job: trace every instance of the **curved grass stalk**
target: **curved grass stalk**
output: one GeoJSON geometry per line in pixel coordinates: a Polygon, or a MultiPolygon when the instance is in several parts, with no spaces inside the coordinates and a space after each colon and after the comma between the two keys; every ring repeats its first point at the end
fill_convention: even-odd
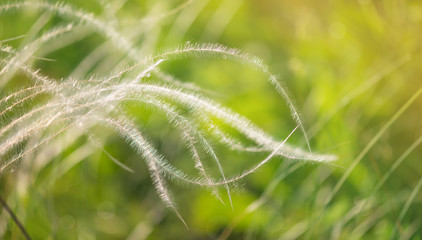
{"type": "MultiPolygon", "coordinates": [[[[212,153],[216,157],[214,151],[205,138],[200,132],[188,119],[184,117],[180,114],[170,105],[153,98],[148,98],[142,102],[154,105],[160,110],[164,111],[168,117],[169,121],[173,123],[174,126],[180,128],[185,136],[184,137],[192,156],[195,161],[195,166],[200,172],[200,173],[204,178],[209,186],[212,186],[213,180],[211,177],[209,177],[202,162],[198,152],[195,146],[195,141],[200,141],[202,146],[212,153]]],[[[222,168],[218,158],[215,158],[214,159],[219,168],[221,174],[224,180],[226,179],[222,168]]],[[[217,188],[212,187],[212,191],[215,196],[223,203],[217,188]]],[[[231,200],[228,184],[225,185],[228,195],[231,200]]],[[[138,99],[132,99],[128,98],[127,100],[131,100],[138,101],[138,99]]]]}
{"type": "Polygon", "coordinates": [[[113,128],[115,128],[121,136],[125,138],[128,142],[139,154],[143,156],[148,165],[151,172],[151,177],[153,178],[156,189],[158,192],[160,197],[165,204],[173,210],[185,225],[187,227],[185,222],[179,213],[171,197],[163,179],[161,177],[161,171],[158,167],[165,169],[170,169],[170,171],[173,175],[182,179],[188,179],[184,174],[163,162],[163,157],[159,155],[155,148],[150,145],[147,140],[145,140],[139,131],[129,123],[123,120],[116,120],[108,118],[102,119],[102,120],[113,128]]]}
{"type": "MultiPolygon", "coordinates": [[[[269,156],[258,164],[253,168],[246,171],[242,174],[233,178],[228,179],[216,182],[211,183],[213,184],[208,184],[201,181],[191,179],[186,177],[186,175],[179,170],[175,170],[177,174],[173,174],[175,169],[168,164],[168,162],[161,157],[156,157],[156,159],[160,159],[161,160],[157,161],[163,169],[165,169],[167,173],[178,179],[188,183],[197,184],[201,186],[213,186],[224,185],[226,184],[235,182],[243,178],[252,173],[262,166],[264,164],[274,157],[275,153],[279,152],[279,148],[281,148],[285,143],[287,139],[285,139],[269,156]]],[[[138,99],[133,99],[123,98],[119,100],[140,100],[138,99]]],[[[136,136],[136,134],[132,134],[132,136],[136,136]]],[[[163,107],[159,104],[157,106],[163,107]]],[[[133,131],[135,131],[135,127],[133,131]]],[[[125,129],[121,129],[122,131],[125,129]]],[[[124,131],[127,132],[127,130],[124,131]]]]}
{"type": "MultiPolygon", "coordinates": [[[[160,96],[165,96],[180,101],[184,104],[196,108],[200,108],[209,112],[218,117],[233,127],[258,144],[276,147],[278,144],[274,141],[261,130],[253,125],[250,121],[231,111],[211,101],[204,98],[201,98],[194,94],[186,93],[181,90],[174,89],[163,86],[143,84],[126,84],[122,83],[119,85],[101,89],[98,91],[107,91],[113,88],[119,88],[123,89],[119,95],[124,95],[130,92],[138,91],[140,93],[144,94],[151,92],[160,96]]],[[[299,159],[322,162],[331,161],[335,159],[335,156],[329,155],[321,155],[308,153],[304,152],[297,148],[293,148],[287,145],[280,150],[281,155],[288,158],[299,159]]],[[[111,99],[117,94],[113,94],[114,96],[109,95],[107,99],[111,99]]]]}
{"type": "MultiPolygon", "coordinates": [[[[112,119],[99,119],[100,121],[104,121],[119,132],[121,136],[125,138],[132,147],[140,154],[144,157],[146,161],[153,161],[157,163],[165,171],[167,175],[173,179],[180,180],[183,182],[201,186],[215,186],[224,185],[228,184],[233,183],[243,178],[257,170],[257,169],[270,160],[274,156],[278,149],[274,149],[276,150],[253,168],[246,171],[242,174],[235,177],[224,180],[219,181],[215,181],[210,184],[199,179],[193,179],[189,177],[180,170],[176,169],[167,162],[142,136],[140,132],[137,129],[126,122],[122,122],[122,120],[117,121],[112,119]]],[[[279,147],[286,142],[284,141],[279,147]]]]}
{"type": "Polygon", "coordinates": [[[261,130],[254,126],[252,124],[250,121],[223,107],[212,101],[198,96],[194,94],[186,93],[182,90],[164,86],[155,85],[135,84],[131,84],[132,89],[136,90],[140,93],[146,93],[150,92],[153,94],[160,96],[164,96],[174,100],[178,100],[185,105],[189,106],[195,109],[199,109],[204,110],[211,113],[224,121],[228,124],[231,125],[251,139],[259,143],[264,144],[268,144],[273,141],[263,134],[261,130]]]}
{"type": "MultiPolygon", "coordinates": [[[[175,176],[186,182],[191,183],[197,184],[203,186],[216,186],[224,184],[230,197],[230,192],[228,186],[229,183],[232,183],[250,174],[255,171],[273,157],[271,156],[267,157],[264,161],[262,161],[254,168],[250,170],[243,173],[243,174],[232,179],[226,179],[222,168],[216,155],[212,148],[209,144],[207,140],[198,132],[192,128],[191,124],[182,116],[178,114],[167,105],[157,101],[143,100],[143,102],[147,103],[151,103],[165,111],[167,114],[172,115],[169,117],[175,121],[177,125],[185,125],[185,131],[189,132],[193,132],[193,133],[199,140],[207,151],[213,158],[218,166],[221,174],[222,174],[223,180],[219,182],[214,182],[208,177],[206,177],[207,183],[202,183],[199,181],[194,181],[190,179],[186,179],[185,177],[175,176]]],[[[120,100],[140,100],[138,99],[124,98],[120,100]]],[[[171,169],[165,169],[171,174],[171,169]]],[[[166,164],[168,164],[164,159],[166,164]]],[[[202,163],[199,164],[202,166],[202,163]]],[[[186,176],[185,174],[182,175],[186,176]]]]}
{"type": "MultiPolygon", "coordinates": [[[[206,44],[202,45],[192,45],[188,44],[182,49],[178,49],[156,56],[152,57],[152,59],[165,59],[174,56],[190,55],[191,54],[195,55],[201,54],[205,56],[209,55],[204,53],[218,54],[216,55],[222,54],[224,58],[228,56],[234,59],[254,66],[261,71],[267,75],[270,82],[275,86],[277,90],[287,103],[287,104],[290,109],[292,116],[295,120],[300,126],[306,140],[308,147],[309,151],[311,150],[308,139],[298,112],[295,107],[284,86],[281,85],[276,76],[271,74],[268,69],[268,67],[264,65],[260,59],[247,55],[236,49],[232,49],[219,45],[206,44]]],[[[98,21],[99,22],[93,21],[96,20],[86,15],[86,13],[80,12],[73,10],[69,7],[64,5],[62,6],[58,5],[52,6],[48,4],[42,3],[38,6],[50,8],[50,10],[55,9],[60,9],[63,13],[70,14],[76,16],[85,16],[85,20],[94,24],[95,25],[101,25],[102,22],[98,21]]],[[[13,5],[0,7],[0,10],[12,8],[17,7],[22,7],[18,4],[13,5]]]]}
{"type": "MultiPolygon", "coordinates": [[[[186,93],[182,90],[157,85],[135,84],[129,84],[125,86],[124,83],[117,87],[124,87],[129,88],[133,91],[137,91],[144,94],[150,92],[160,96],[164,96],[181,102],[182,103],[195,109],[200,109],[208,112],[219,118],[258,144],[263,145],[271,146],[274,148],[279,145],[272,138],[268,136],[260,129],[255,126],[247,119],[233,112],[228,109],[217,104],[210,100],[203,98],[191,93],[186,93]]],[[[280,155],[288,158],[299,159],[321,162],[333,161],[337,158],[332,155],[322,155],[305,152],[298,148],[294,148],[286,144],[280,151],[280,155]]]]}
{"type": "Polygon", "coordinates": [[[152,161],[156,163],[159,167],[165,171],[166,175],[172,179],[176,179],[188,183],[201,186],[206,186],[208,185],[199,179],[194,179],[189,177],[181,171],[175,168],[164,159],[158,152],[142,135],[138,129],[126,120],[120,119],[117,120],[109,118],[97,118],[97,120],[105,123],[109,126],[116,130],[130,145],[136,152],[145,158],[145,161],[152,161]]]}
{"type": "MultiPolygon", "coordinates": [[[[217,165],[222,176],[223,182],[225,182],[225,184],[224,184],[228,195],[230,204],[233,210],[233,204],[230,191],[228,184],[227,179],[225,175],[221,163],[220,165],[220,161],[215,152],[209,143],[202,137],[199,138],[203,146],[206,151],[211,157],[217,165]]],[[[211,185],[211,182],[210,183],[211,185]]]]}
{"type": "MultiPolygon", "coordinates": [[[[205,169],[204,165],[201,160],[201,158],[196,147],[195,148],[195,143],[193,139],[192,140],[193,136],[186,136],[187,140],[187,145],[190,150],[192,158],[195,160],[195,168],[198,169],[201,175],[204,176],[205,180],[206,180],[207,184],[211,185],[213,181],[212,178],[209,177],[205,169]]],[[[220,195],[218,191],[218,189],[214,188],[212,190],[214,196],[224,204],[223,200],[222,200],[220,195]]]]}
{"type": "Polygon", "coordinates": [[[267,79],[276,89],[285,101],[295,122],[299,125],[308,147],[310,153],[311,149],[307,134],[304,128],[302,119],[297,109],[293,100],[289,95],[286,86],[279,80],[277,76],[273,75],[263,61],[257,57],[245,53],[237,49],[231,48],[218,44],[185,44],[184,46],[173,50],[170,50],[152,57],[153,60],[158,59],[187,58],[185,57],[216,57],[229,58],[244,64],[254,67],[259,71],[266,75],[267,79]]]}
{"type": "MultiPolygon", "coordinates": [[[[151,89],[156,90],[157,86],[146,85],[126,84],[128,85],[121,84],[117,90],[119,90],[122,94],[117,94],[122,96],[125,91],[121,90],[121,87],[125,87],[129,86],[130,88],[128,89],[133,90],[133,86],[137,86],[137,87],[141,86],[147,89],[153,88],[151,89]]],[[[110,95],[106,95],[105,99],[98,100],[98,104],[102,103],[103,104],[107,103],[109,99],[110,100],[115,100],[116,94],[110,94],[113,96],[111,98],[110,95]]],[[[218,185],[222,182],[225,183],[229,182],[233,182],[241,178],[238,177],[227,182],[225,179],[219,183],[213,185],[218,185]]],[[[92,92],[82,92],[84,93],[76,94],[82,96],[80,95],[97,94],[98,96],[98,93],[92,92]]],[[[265,160],[259,164],[258,165],[257,167],[259,167],[264,163],[269,160],[272,156],[271,154],[270,157],[265,160]]],[[[241,177],[245,176],[253,172],[254,170],[250,171],[248,171],[241,175],[241,177]]],[[[19,138],[15,136],[15,140],[13,143],[19,142],[21,140],[20,136],[19,138]]],[[[51,117],[48,122],[42,122],[48,125],[45,126],[48,126],[52,121],[51,117]]],[[[99,90],[101,91],[107,91],[112,89],[104,88],[99,90]]],[[[42,107],[41,108],[41,109],[45,108],[50,107],[48,104],[42,107]]],[[[56,105],[56,106],[61,102],[59,102],[55,104],[49,104],[53,106],[56,105]]],[[[27,130],[26,132],[27,134],[20,135],[24,136],[28,136],[28,132],[27,130]]],[[[23,116],[26,116],[31,115],[32,111],[26,115],[23,116]]],[[[16,123],[17,119],[11,123],[13,124],[16,123]]],[[[75,101],[75,96],[73,96],[72,100],[75,101]]],[[[34,130],[38,127],[37,124],[35,128],[33,127],[34,130]]],[[[35,111],[39,111],[39,109],[35,109],[35,111]]],[[[163,88],[159,90],[163,90],[165,88],[161,87],[163,88]]],[[[92,101],[90,105],[93,105],[92,101]]],[[[31,129],[29,131],[30,132],[33,130],[31,129]]],[[[59,115],[61,114],[57,115],[55,116],[61,116],[59,115]]],[[[9,141],[9,146],[11,144],[9,141]]],[[[11,125],[9,125],[9,129],[10,127],[11,125]]],[[[280,147],[276,149],[278,150],[280,147]]],[[[3,130],[5,129],[4,127],[3,130]]]]}
{"type": "Polygon", "coordinates": [[[155,185],[160,197],[165,204],[170,208],[171,208],[186,227],[187,229],[188,227],[185,221],[177,209],[171,196],[169,191],[165,185],[165,181],[161,176],[160,172],[157,166],[156,167],[156,162],[152,161],[148,161],[147,163],[151,172],[151,174],[150,174],[153,179],[155,185]]]}
{"type": "Polygon", "coordinates": [[[222,143],[228,146],[231,150],[235,150],[243,152],[256,152],[254,153],[263,152],[271,152],[273,148],[269,146],[264,145],[250,146],[245,146],[242,142],[238,140],[233,138],[227,134],[221,129],[219,127],[212,123],[212,120],[200,115],[198,115],[198,117],[203,119],[202,121],[205,123],[211,122],[208,124],[210,125],[208,129],[209,129],[218,140],[222,143]]]}
{"type": "MultiPolygon", "coordinates": [[[[168,87],[149,84],[126,84],[122,83],[117,86],[113,86],[101,89],[98,91],[107,91],[113,88],[122,89],[118,95],[124,95],[130,92],[137,92],[141,94],[146,94],[150,92],[160,96],[164,96],[182,102],[182,103],[195,109],[199,108],[211,113],[233,127],[258,144],[261,145],[273,146],[270,148],[274,148],[279,144],[268,136],[261,130],[255,126],[248,120],[233,112],[207,99],[203,98],[191,93],[186,93],[181,90],[175,89],[168,87]]],[[[297,148],[286,145],[281,149],[280,154],[285,157],[289,158],[323,162],[331,161],[335,159],[335,156],[329,155],[322,155],[307,153],[297,148]]],[[[114,93],[103,100],[111,99],[117,95],[114,93]]]]}
{"type": "MultiPolygon", "coordinates": [[[[190,122],[176,111],[169,105],[162,102],[160,102],[153,98],[148,99],[141,102],[152,104],[164,111],[168,115],[171,122],[174,122],[174,125],[181,126],[183,133],[188,136],[188,146],[191,150],[195,161],[195,167],[199,169],[201,174],[203,175],[206,181],[206,184],[200,183],[200,181],[192,182],[194,181],[185,178],[181,178],[181,180],[191,183],[197,184],[203,186],[208,186],[212,188],[214,193],[221,202],[221,199],[218,193],[217,189],[212,187],[217,185],[215,185],[212,178],[210,178],[206,172],[202,162],[196,149],[193,142],[192,137],[198,139],[201,143],[201,144],[213,158],[218,166],[221,174],[225,182],[226,178],[220,163],[216,156],[214,151],[208,142],[190,122]]],[[[227,183],[224,183],[226,189],[231,203],[230,191],[227,183]]],[[[139,99],[124,98],[123,100],[130,100],[139,101],[139,99]]],[[[164,163],[169,165],[168,162],[163,159],[164,163]]],[[[171,171],[167,173],[172,174],[171,171]]],[[[181,172],[180,170],[177,171],[181,172]]],[[[186,176],[185,174],[182,175],[186,176]]]]}
{"type": "MultiPolygon", "coordinates": [[[[70,114],[62,112],[55,115],[52,119],[49,113],[45,115],[44,120],[38,123],[34,126],[27,129],[20,130],[17,135],[14,136],[13,141],[5,142],[6,146],[3,146],[3,148],[8,148],[8,149],[30,135],[34,131],[41,129],[45,129],[47,127],[56,119],[61,115],[70,114]]],[[[174,167],[167,167],[168,163],[164,160],[160,164],[169,174],[176,177],[185,182],[196,184],[203,186],[214,186],[226,184],[237,180],[225,180],[218,183],[212,183],[206,184],[200,181],[196,180],[189,179],[183,174],[174,174],[174,167]]],[[[88,104],[77,106],[80,108],[88,107],[91,105],[95,106],[95,102],[90,104],[88,104]]],[[[20,156],[15,158],[10,162],[13,162],[18,159],[24,155],[20,155],[20,156]]],[[[3,149],[1,152],[5,152],[7,150],[3,149]]],[[[73,112],[77,109],[72,109],[73,112]]],[[[35,147],[30,150],[35,150],[35,147]]],[[[100,102],[104,103],[104,101],[98,101],[100,102]]],[[[99,109],[99,106],[95,107],[99,109]]],[[[176,171],[181,173],[179,170],[176,171]]],[[[119,100],[124,100],[123,98],[119,100]]],[[[77,118],[76,116],[72,118],[77,118]]]]}
{"type": "MultiPolygon", "coordinates": [[[[144,157],[145,161],[152,161],[165,171],[166,174],[172,177],[187,183],[203,186],[213,186],[224,185],[238,181],[241,179],[254,172],[264,164],[268,162],[274,156],[278,149],[275,149],[269,156],[259,163],[254,167],[235,177],[220,181],[215,181],[211,184],[203,181],[200,179],[194,179],[190,178],[183,173],[167,163],[167,161],[157,152],[155,148],[150,145],[142,136],[142,134],[134,127],[130,124],[121,120],[115,120],[107,118],[105,119],[98,119],[106,122],[107,124],[116,129],[121,136],[125,138],[128,142],[138,153],[144,157]]],[[[285,143],[288,138],[286,138],[283,143],[278,146],[281,147],[285,143]]],[[[289,136],[295,131],[298,127],[296,127],[289,136]]]]}
{"type": "Polygon", "coordinates": [[[245,171],[241,174],[228,180],[223,182],[228,182],[230,183],[235,182],[249,175],[257,170],[262,166],[265,164],[275,156],[276,156],[277,152],[281,149],[288,139],[296,130],[299,126],[296,126],[290,134],[285,138],[283,142],[279,144],[279,146],[275,149],[274,149],[272,153],[267,156],[264,160],[259,162],[256,166],[250,169],[245,171]]]}

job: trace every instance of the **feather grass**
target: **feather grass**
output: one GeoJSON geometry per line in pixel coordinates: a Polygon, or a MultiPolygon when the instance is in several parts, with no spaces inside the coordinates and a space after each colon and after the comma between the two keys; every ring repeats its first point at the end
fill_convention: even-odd
{"type": "MultiPolygon", "coordinates": [[[[129,172],[134,171],[106,151],[90,131],[95,125],[105,125],[121,136],[145,161],[157,192],[163,203],[174,212],[183,223],[188,226],[179,211],[166,181],[176,181],[208,188],[222,202],[218,187],[224,187],[233,209],[230,185],[255,172],[265,164],[277,156],[308,162],[326,163],[336,160],[336,156],[328,154],[320,154],[312,152],[302,118],[287,90],[286,84],[280,81],[259,58],[220,44],[188,44],[150,56],[143,56],[123,34],[119,33],[110,23],[102,20],[92,14],[63,3],[25,1],[0,5],[0,15],[25,8],[37,9],[55,14],[69,21],[68,25],[55,28],[26,43],[24,48],[17,50],[2,44],[8,41],[21,38],[21,36],[1,41],[1,50],[6,56],[1,58],[0,87],[4,86],[20,71],[34,82],[29,86],[3,96],[0,101],[0,118],[2,122],[0,129],[0,174],[4,173],[15,166],[21,160],[43,148],[65,132],[75,128],[81,128],[92,144],[105,153],[112,161],[129,172]],[[215,58],[233,61],[255,69],[265,76],[289,108],[290,115],[297,125],[285,139],[277,140],[243,116],[203,95],[209,91],[181,81],[160,69],[160,64],[182,58],[215,58]],[[44,76],[28,64],[29,59],[46,60],[42,56],[38,57],[34,55],[44,45],[65,34],[72,34],[86,27],[103,35],[114,49],[122,50],[126,58],[121,62],[132,64],[105,77],[93,76],[88,79],[79,79],[89,70],[78,66],[71,76],[60,80],[44,76]],[[129,101],[155,107],[159,111],[165,113],[171,126],[180,130],[182,139],[185,143],[194,167],[199,171],[199,177],[191,176],[172,165],[144,135],[144,131],[140,129],[122,109],[124,103],[129,101]],[[252,167],[242,171],[237,175],[227,177],[223,168],[222,159],[213,147],[207,135],[208,131],[217,136],[217,141],[231,149],[248,152],[264,152],[268,155],[252,167]],[[178,109],[188,109],[198,118],[210,125],[211,121],[209,117],[217,118],[253,142],[253,146],[245,146],[237,139],[215,126],[205,131],[193,119],[186,116],[178,109]],[[307,150],[288,144],[287,140],[299,127],[306,141],[307,150]],[[211,176],[203,161],[204,157],[211,160],[218,170],[221,179],[211,176]],[[36,104],[29,107],[22,106],[36,100],[36,104]],[[152,74],[156,77],[155,81],[146,81],[152,74]],[[199,147],[205,152],[202,157],[199,147]],[[36,132],[39,138],[32,137],[36,132]]],[[[103,56],[107,43],[86,58],[89,66],[94,66],[97,56],[103,56]]],[[[168,12],[164,17],[185,8],[191,1],[187,2],[168,12]]],[[[66,45],[79,38],[71,38],[66,45]]],[[[35,26],[33,35],[40,29],[35,26]]]]}

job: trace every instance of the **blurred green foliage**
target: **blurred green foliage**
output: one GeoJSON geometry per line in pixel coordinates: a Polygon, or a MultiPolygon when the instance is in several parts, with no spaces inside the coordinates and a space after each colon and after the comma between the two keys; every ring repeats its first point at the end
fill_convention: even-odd
{"type": "MultiPolygon", "coordinates": [[[[262,58],[285,82],[303,115],[313,151],[335,153],[340,159],[332,164],[304,164],[277,158],[239,183],[233,195],[233,210],[224,194],[224,205],[207,190],[169,183],[182,214],[189,227],[188,231],[177,217],[160,202],[148,174],[144,161],[120,138],[109,130],[98,128],[103,146],[108,152],[135,170],[131,174],[116,165],[99,149],[88,143],[84,134],[64,149],[50,149],[51,158],[41,170],[35,163],[23,163],[15,171],[0,177],[0,193],[11,206],[34,239],[215,239],[219,237],[233,239],[389,239],[396,227],[402,239],[422,239],[422,193],[417,193],[403,219],[397,221],[406,201],[422,176],[421,147],[416,147],[373,196],[372,190],[407,148],[421,136],[421,97],[417,98],[382,135],[358,163],[329,203],[325,201],[362,151],[380,130],[416,91],[422,87],[421,49],[422,23],[422,2],[390,0],[316,1],[237,0],[155,1],[142,0],[114,1],[75,1],[69,3],[108,21],[126,36],[137,35],[132,42],[147,56],[166,48],[190,42],[212,42],[238,48],[262,58]],[[354,211],[363,201],[368,202],[357,215],[354,211]]],[[[244,115],[278,139],[285,138],[295,126],[282,100],[259,72],[239,64],[219,59],[189,59],[164,63],[162,67],[184,81],[194,83],[206,90],[205,94],[244,115]]],[[[177,166],[189,172],[195,170],[183,145],[162,114],[151,109],[128,104],[125,109],[133,114],[157,148],[177,166]]],[[[45,46],[34,55],[55,60],[30,59],[33,65],[47,75],[58,79],[68,77],[88,55],[108,39],[85,29],[81,39],[56,51],[43,55],[51,46],[45,46]]],[[[18,49],[24,46],[31,37],[31,31],[37,23],[41,32],[70,21],[54,14],[30,9],[0,12],[0,40],[27,34],[22,38],[6,43],[18,49]]],[[[226,147],[214,143],[228,176],[236,175],[264,158],[266,154],[246,154],[229,151],[226,147]]],[[[101,76],[109,66],[118,66],[125,57],[122,53],[105,45],[92,65],[77,77],[86,78],[93,74],[101,76]]],[[[5,239],[21,239],[23,235],[3,210],[0,217],[0,235],[5,239]]],[[[23,76],[17,75],[1,90],[4,95],[30,82],[23,76]]],[[[288,142],[305,147],[304,139],[297,131],[288,142]]]]}

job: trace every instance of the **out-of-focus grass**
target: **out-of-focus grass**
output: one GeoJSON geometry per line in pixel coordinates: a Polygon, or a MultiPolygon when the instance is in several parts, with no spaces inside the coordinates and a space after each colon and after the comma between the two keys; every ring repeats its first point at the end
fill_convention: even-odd
{"type": "MultiPolygon", "coordinates": [[[[106,130],[100,132],[102,144],[107,151],[133,168],[136,173],[131,174],[116,166],[102,151],[88,143],[84,135],[65,149],[50,149],[51,159],[40,171],[34,163],[24,163],[12,173],[0,177],[1,195],[5,197],[34,239],[121,239],[126,237],[156,239],[213,239],[219,237],[233,239],[389,239],[395,230],[404,239],[421,239],[421,193],[415,192],[405,216],[400,215],[422,175],[421,150],[417,145],[377,191],[372,191],[400,157],[421,135],[421,98],[417,97],[374,143],[353,169],[351,167],[361,153],[388,122],[422,85],[420,38],[422,34],[422,4],[418,1],[269,1],[243,1],[223,0],[171,4],[165,1],[127,1],[116,14],[122,26],[132,26],[132,29],[118,28],[129,37],[133,31],[145,32],[134,40],[145,55],[185,42],[216,42],[242,49],[260,57],[285,81],[303,116],[313,149],[338,155],[340,159],[333,165],[297,165],[293,162],[278,158],[241,182],[233,196],[233,210],[224,195],[225,206],[203,189],[190,189],[170,183],[181,212],[190,227],[189,232],[172,212],[165,209],[156,194],[143,161],[117,136],[106,130]],[[351,170],[343,185],[336,185],[351,170]],[[143,16],[151,17],[140,23],[134,22],[143,16]],[[172,13],[181,4],[185,7],[172,13]]],[[[192,82],[210,91],[206,93],[245,115],[275,137],[284,138],[295,125],[281,99],[259,73],[238,64],[212,59],[167,62],[162,67],[187,82],[192,82]]],[[[149,109],[128,106],[159,150],[176,165],[189,172],[193,169],[175,133],[166,124],[163,116],[149,109]]],[[[43,73],[56,78],[67,77],[91,51],[103,43],[104,37],[94,34],[45,57],[56,61],[31,60],[43,73]]],[[[40,11],[27,10],[0,15],[0,40],[28,33],[34,21],[43,21],[40,11]]],[[[228,175],[236,174],[265,158],[265,154],[236,154],[216,145],[228,175]]],[[[103,50],[93,66],[78,77],[86,77],[118,64],[123,55],[103,50]]],[[[72,4],[104,17],[111,16],[120,1],[113,1],[105,8],[99,3],[73,0],[72,4]]],[[[20,239],[22,234],[4,211],[0,217],[0,233],[7,239],[20,239]]],[[[18,88],[24,80],[16,76],[3,92],[18,88]]],[[[44,13],[46,21],[45,30],[51,24],[61,22],[61,18],[44,13]]],[[[298,133],[288,141],[305,147],[305,143],[298,133]]],[[[6,43],[17,48],[25,42],[24,38],[6,43]]]]}

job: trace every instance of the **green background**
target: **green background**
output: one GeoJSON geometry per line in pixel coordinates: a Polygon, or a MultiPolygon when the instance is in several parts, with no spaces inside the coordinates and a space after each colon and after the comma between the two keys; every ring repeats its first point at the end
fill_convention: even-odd
{"type": "MultiPolygon", "coordinates": [[[[130,173],[119,167],[98,147],[89,143],[83,133],[76,137],[73,131],[65,133],[72,141],[66,143],[66,136],[47,146],[44,160],[24,159],[18,167],[0,176],[0,193],[7,201],[34,239],[215,239],[219,237],[233,239],[389,239],[397,229],[394,239],[422,239],[422,195],[416,187],[422,176],[421,147],[416,147],[389,177],[379,190],[373,193],[375,187],[409,147],[421,136],[421,115],[422,97],[417,97],[401,114],[400,109],[422,86],[421,48],[422,24],[422,2],[390,0],[326,1],[227,0],[165,1],[99,1],[66,1],[76,8],[92,14],[116,29],[142,53],[140,59],[186,43],[218,43],[243,50],[262,59],[285,84],[302,115],[313,151],[338,155],[338,160],[332,164],[317,164],[276,158],[232,188],[233,210],[222,188],[223,204],[206,189],[188,186],[169,181],[169,188],[189,229],[161,201],[154,188],[144,161],[127,143],[111,130],[100,126],[94,128],[103,149],[136,171],[130,173]],[[398,222],[399,216],[414,189],[416,194],[404,217],[398,222]],[[347,171],[351,171],[329,203],[325,202],[347,171]],[[355,212],[363,201],[368,202],[360,212],[355,212]],[[392,123],[382,130],[393,119],[392,123]]],[[[247,117],[276,139],[283,139],[296,127],[283,100],[261,74],[252,68],[229,60],[203,57],[169,61],[161,65],[162,69],[184,81],[201,87],[205,95],[247,117]]],[[[106,37],[88,26],[73,31],[83,36],[74,41],[71,34],[61,36],[41,46],[27,62],[42,73],[58,80],[70,77],[86,79],[93,75],[100,78],[135,62],[106,37]],[[67,38],[73,41],[49,53],[54,43],[65,43],[67,38]],[[95,51],[97,55],[89,65],[82,62],[95,51]]],[[[157,149],[175,165],[188,172],[195,174],[194,164],[178,134],[170,125],[163,114],[149,107],[124,104],[125,114],[132,117],[157,149]]],[[[28,8],[0,12],[0,41],[25,34],[24,38],[0,43],[19,49],[50,29],[78,20],[50,12],[28,8]]],[[[227,176],[237,175],[266,157],[268,153],[239,153],[214,142],[227,176]]],[[[22,239],[22,233],[3,210],[0,216],[0,235],[5,239],[22,239]]],[[[17,72],[0,91],[2,97],[32,82],[17,72]]],[[[307,148],[303,138],[297,130],[288,143],[307,148]]],[[[209,162],[210,171],[219,170],[209,162]]]]}

